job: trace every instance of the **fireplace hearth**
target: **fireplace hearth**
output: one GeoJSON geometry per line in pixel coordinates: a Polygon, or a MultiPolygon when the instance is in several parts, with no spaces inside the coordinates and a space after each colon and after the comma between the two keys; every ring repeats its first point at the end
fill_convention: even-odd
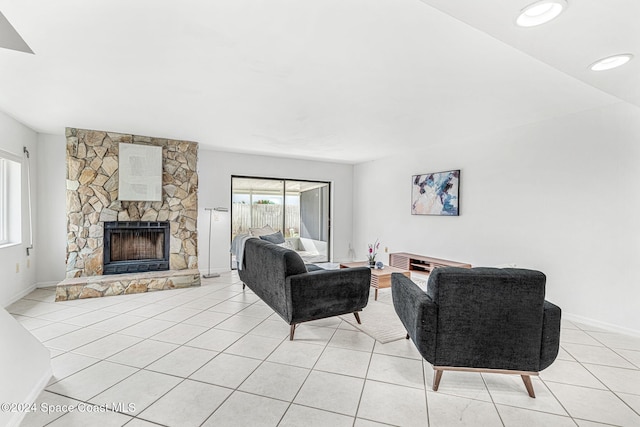
{"type": "Polygon", "coordinates": [[[147,272],[169,270],[170,234],[170,227],[169,222],[163,221],[158,222],[144,221],[115,221],[104,223],[104,244],[103,275],[147,272]]]}

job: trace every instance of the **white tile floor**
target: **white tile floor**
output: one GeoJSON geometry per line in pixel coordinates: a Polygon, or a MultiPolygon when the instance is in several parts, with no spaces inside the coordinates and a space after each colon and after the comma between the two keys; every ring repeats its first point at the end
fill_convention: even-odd
{"type": "Polygon", "coordinates": [[[200,288],[55,303],[52,289],[38,289],[7,309],[51,350],[54,377],[37,402],[57,405],[89,403],[101,405],[123,403],[120,412],[35,412],[27,415],[22,426],[224,426],[453,426],[598,426],[603,425],[640,426],[640,339],[563,321],[561,353],[555,363],[534,380],[537,399],[529,398],[518,376],[446,372],[438,392],[431,391],[433,372],[429,364],[422,360],[411,342],[403,339],[383,345],[336,317],[300,325],[293,343],[288,340],[289,326],[247,289],[243,291],[235,273],[228,273],[219,278],[205,280],[200,288]]]}

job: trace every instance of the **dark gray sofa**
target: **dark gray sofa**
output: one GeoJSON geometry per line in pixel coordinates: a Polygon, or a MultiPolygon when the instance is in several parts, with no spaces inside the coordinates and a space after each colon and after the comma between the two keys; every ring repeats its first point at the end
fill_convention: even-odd
{"type": "Polygon", "coordinates": [[[291,326],[289,339],[293,339],[296,325],[303,322],[350,313],[354,314],[360,324],[358,313],[367,305],[370,286],[370,271],[367,267],[335,270],[326,270],[316,267],[307,269],[301,257],[294,251],[260,239],[247,239],[244,246],[243,267],[238,272],[243,284],[247,286],[286,321],[291,326]]]}
{"type": "Polygon", "coordinates": [[[435,374],[433,388],[436,392],[443,370],[455,370],[521,374],[530,397],[535,397],[530,377],[549,366],[556,358],[559,348],[561,309],[545,300],[545,288],[546,276],[538,271],[521,269],[473,268],[437,268],[430,275],[426,293],[408,278],[395,272],[392,276],[392,294],[394,306],[410,337],[423,357],[434,366],[435,374]]]}

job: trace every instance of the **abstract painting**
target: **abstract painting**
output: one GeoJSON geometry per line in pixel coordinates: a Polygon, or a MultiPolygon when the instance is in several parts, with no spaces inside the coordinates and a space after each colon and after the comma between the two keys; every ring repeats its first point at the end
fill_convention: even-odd
{"type": "Polygon", "coordinates": [[[414,175],[412,181],[412,198],[411,213],[414,215],[434,215],[455,216],[459,216],[459,188],[460,170],[453,170],[451,171],[441,172],[418,175],[414,175]]]}

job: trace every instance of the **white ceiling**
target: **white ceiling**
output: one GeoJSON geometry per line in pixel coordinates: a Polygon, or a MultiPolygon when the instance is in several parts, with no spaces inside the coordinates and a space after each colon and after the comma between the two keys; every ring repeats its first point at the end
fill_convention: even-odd
{"type": "Polygon", "coordinates": [[[403,151],[551,118],[627,100],[640,106],[640,27],[635,22],[640,15],[638,0],[570,0],[566,13],[544,27],[515,28],[515,16],[530,0],[215,0],[127,0],[96,1],[70,0],[0,0],[0,10],[35,52],[35,56],[0,48],[0,109],[38,131],[63,135],[65,126],[192,140],[204,148],[356,163],[403,151]],[[637,56],[625,67],[596,75],[585,67],[600,57],[623,51],[637,56]]]}
{"type": "Polygon", "coordinates": [[[640,106],[640,0],[568,0],[568,9],[556,19],[543,26],[528,28],[521,28],[515,25],[516,11],[536,0],[504,1],[500,0],[464,1],[438,0],[422,0],[423,2],[440,10],[520,50],[565,73],[630,103],[640,106]],[[597,60],[621,53],[632,53],[637,57],[624,67],[606,72],[593,72],[588,67],[597,60]]]}

